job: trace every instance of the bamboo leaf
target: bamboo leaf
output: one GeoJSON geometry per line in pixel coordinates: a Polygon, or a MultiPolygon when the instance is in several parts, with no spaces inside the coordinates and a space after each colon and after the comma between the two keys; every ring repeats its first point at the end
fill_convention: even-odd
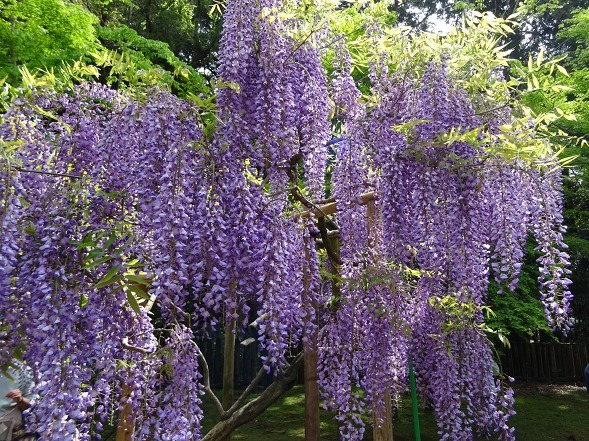
{"type": "Polygon", "coordinates": [[[125,278],[130,281],[141,285],[146,286],[149,284],[149,280],[145,277],[132,274],[127,274],[126,273],[125,278]]]}
{"type": "Polygon", "coordinates": [[[568,77],[569,75],[568,71],[562,66],[558,64],[555,64],[556,68],[564,75],[568,77]]]}
{"type": "Polygon", "coordinates": [[[141,287],[135,284],[129,284],[125,286],[128,290],[135,294],[140,298],[147,300],[151,299],[150,298],[150,295],[144,291],[141,287]]]}
{"type": "Polygon", "coordinates": [[[104,288],[106,286],[111,285],[114,283],[120,282],[123,278],[123,276],[114,276],[109,279],[104,281],[105,282],[99,282],[93,287],[97,289],[102,288],[104,288]]]}
{"type": "MultiPolygon", "coordinates": [[[[114,258],[113,257],[109,255],[96,260],[86,265],[86,269],[90,269],[98,265],[106,262],[114,258]]],[[[100,255],[102,252],[102,250],[94,250],[96,251],[100,251],[100,255]]]]}
{"type": "Polygon", "coordinates": [[[111,246],[117,238],[117,236],[115,232],[112,232],[109,238],[105,243],[103,247],[105,250],[111,246]]]}
{"type": "Polygon", "coordinates": [[[137,301],[137,300],[133,294],[130,290],[126,291],[127,298],[129,305],[137,314],[141,313],[140,307],[137,301]]]}
{"type": "Polygon", "coordinates": [[[539,68],[542,64],[544,57],[544,51],[545,50],[541,49],[538,55],[536,62],[536,66],[539,68]]]}
{"type": "Polygon", "coordinates": [[[116,275],[117,273],[120,269],[121,268],[117,265],[110,269],[101,279],[96,285],[106,282],[116,275]]]}

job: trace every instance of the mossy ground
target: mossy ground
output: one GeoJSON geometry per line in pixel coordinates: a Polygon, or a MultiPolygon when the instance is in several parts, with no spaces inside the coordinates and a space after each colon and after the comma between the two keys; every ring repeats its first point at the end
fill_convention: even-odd
{"type": "MultiPolygon", "coordinates": [[[[521,441],[589,441],[589,396],[585,388],[570,386],[554,386],[526,383],[515,385],[516,393],[516,415],[511,420],[516,429],[516,440],[521,441]]],[[[304,398],[302,386],[295,386],[292,390],[255,420],[237,430],[232,437],[233,441],[282,441],[295,440],[304,441],[304,398]]],[[[401,401],[394,420],[394,441],[415,441],[410,398],[405,396],[401,401]]],[[[422,441],[437,441],[439,437],[432,411],[421,408],[419,413],[422,441]]],[[[331,414],[326,412],[322,414],[321,431],[321,441],[338,441],[338,427],[331,414]]],[[[205,432],[214,422],[215,410],[205,402],[205,432]]],[[[372,431],[368,425],[365,440],[372,440],[372,431]]]]}

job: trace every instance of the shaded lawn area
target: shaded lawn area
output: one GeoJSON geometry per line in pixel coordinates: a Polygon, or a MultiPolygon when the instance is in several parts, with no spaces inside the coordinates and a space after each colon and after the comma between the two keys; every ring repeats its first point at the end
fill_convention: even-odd
{"type": "MultiPolygon", "coordinates": [[[[514,384],[517,416],[512,417],[511,422],[516,429],[516,440],[521,441],[589,441],[589,396],[585,388],[570,386],[557,386],[529,383],[514,384]]],[[[289,440],[304,441],[304,395],[302,386],[295,386],[289,393],[256,419],[235,431],[233,437],[233,441],[284,441],[289,440]]],[[[394,421],[394,441],[415,441],[410,398],[407,396],[402,399],[394,421]]],[[[433,414],[430,410],[420,409],[421,441],[438,441],[439,437],[433,414]]],[[[339,441],[338,427],[330,413],[323,412],[321,423],[321,441],[339,441]]],[[[205,399],[205,409],[204,434],[214,423],[215,410],[205,399]]],[[[371,427],[367,425],[364,440],[372,440],[371,427]]]]}

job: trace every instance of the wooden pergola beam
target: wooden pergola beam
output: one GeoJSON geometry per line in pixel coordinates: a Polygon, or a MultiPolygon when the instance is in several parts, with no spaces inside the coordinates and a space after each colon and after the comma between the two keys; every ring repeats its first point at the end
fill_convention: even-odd
{"type": "MultiPolygon", "coordinates": [[[[315,217],[322,217],[334,214],[337,212],[337,201],[333,201],[325,204],[319,205],[304,211],[298,215],[302,218],[308,218],[312,215],[315,217]]],[[[355,202],[359,205],[366,205],[370,201],[375,200],[375,192],[368,192],[358,196],[355,202]]]]}

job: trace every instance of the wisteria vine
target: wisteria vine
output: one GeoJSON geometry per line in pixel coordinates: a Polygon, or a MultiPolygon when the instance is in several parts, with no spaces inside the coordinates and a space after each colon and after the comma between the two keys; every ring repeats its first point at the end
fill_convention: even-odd
{"type": "MultiPolygon", "coordinates": [[[[564,253],[560,175],[543,166],[487,153],[499,127],[513,117],[506,105],[477,115],[477,102],[452,77],[444,53],[419,65],[391,66],[382,53],[368,67],[371,100],[364,100],[352,76],[352,61],[344,39],[323,29],[297,39],[295,31],[305,26],[294,14],[281,19],[282,1],[228,0],[220,49],[214,134],[204,134],[197,106],[156,88],[135,96],[87,81],[57,90],[32,89],[16,98],[0,121],[1,146],[17,146],[11,154],[0,157],[0,367],[21,356],[36,373],[36,397],[29,421],[45,440],[87,440],[100,438],[104,425],[123,412],[136,440],[200,440],[204,384],[195,334],[204,336],[223,325],[236,334],[256,321],[262,366],[274,376],[289,362],[289,354],[315,332],[319,333],[319,380],[326,406],[335,409],[343,439],[363,439],[363,415],[372,412],[378,425],[386,394],[397,396],[407,389],[410,360],[414,367],[421,396],[435,408],[442,440],[470,440],[476,434],[499,433],[501,440],[515,437],[506,420],[513,414],[513,391],[501,381],[493,380],[493,349],[482,328],[489,278],[493,278],[506,290],[515,290],[528,236],[535,235],[547,318],[553,328],[569,330],[568,254],[564,253]],[[313,241],[321,235],[326,247],[325,225],[319,233],[313,216],[328,217],[318,206],[324,197],[332,127],[340,131],[329,189],[339,208],[329,227],[341,242],[340,262],[323,255],[313,241]],[[318,267],[330,266],[335,294],[326,297],[318,267]],[[488,137],[449,139],[448,133],[463,133],[488,126],[488,137]],[[328,46],[333,53],[329,75],[325,65],[328,46]]],[[[375,40],[383,35],[376,25],[366,31],[375,40]]]]}

